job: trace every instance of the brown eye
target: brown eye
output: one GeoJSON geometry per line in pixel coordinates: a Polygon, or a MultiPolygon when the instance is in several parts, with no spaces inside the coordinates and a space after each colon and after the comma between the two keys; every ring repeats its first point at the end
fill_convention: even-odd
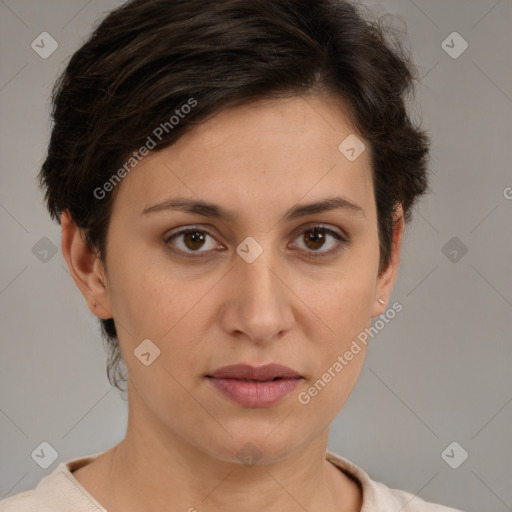
{"type": "Polygon", "coordinates": [[[197,256],[202,256],[207,253],[211,252],[219,246],[208,232],[195,228],[189,228],[173,234],[165,239],[165,243],[175,247],[178,252],[185,253],[186,256],[196,256],[196,254],[190,254],[193,253],[197,253],[197,256]]]}
{"type": "Polygon", "coordinates": [[[190,231],[183,233],[183,239],[184,245],[188,248],[192,250],[196,250],[201,248],[205,241],[205,237],[203,233],[196,231],[190,231]]]}
{"type": "Polygon", "coordinates": [[[349,242],[342,235],[335,231],[326,227],[319,226],[315,226],[300,233],[296,240],[298,240],[303,243],[294,243],[293,245],[308,252],[308,257],[320,257],[325,256],[337,251],[344,244],[349,242]],[[330,244],[328,240],[332,240],[330,244]]]}
{"type": "Polygon", "coordinates": [[[304,238],[305,243],[308,248],[315,250],[320,249],[324,245],[326,238],[325,234],[322,229],[314,228],[305,232],[304,233],[305,237],[304,238]]]}

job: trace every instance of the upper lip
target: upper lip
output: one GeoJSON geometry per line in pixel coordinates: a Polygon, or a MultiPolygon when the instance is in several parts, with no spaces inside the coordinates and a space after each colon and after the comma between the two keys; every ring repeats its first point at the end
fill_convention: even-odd
{"type": "Polygon", "coordinates": [[[265,381],[269,381],[278,378],[301,378],[301,375],[289,368],[279,364],[272,363],[257,367],[246,364],[240,364],[227,366],[220,368],[213,372],[207,375],[207,377],[220,378],[245,379],[265,381]]]}

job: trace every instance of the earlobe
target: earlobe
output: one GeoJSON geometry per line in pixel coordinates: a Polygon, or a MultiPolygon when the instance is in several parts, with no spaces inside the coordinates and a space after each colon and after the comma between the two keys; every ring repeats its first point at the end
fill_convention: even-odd
{"type": "Polygon", "coordinates": [[[91,312],[102,319],[107,319],[112,318],[112,315],[106,282],[104,269],[99,257],[87,244],[81,231],[73,221],[67,210],[62,213],[61,220],[62,233],[61,242],[61,246],[62,252],[70,273],[75,283],[80,290],[86,301],[91,312]]]}

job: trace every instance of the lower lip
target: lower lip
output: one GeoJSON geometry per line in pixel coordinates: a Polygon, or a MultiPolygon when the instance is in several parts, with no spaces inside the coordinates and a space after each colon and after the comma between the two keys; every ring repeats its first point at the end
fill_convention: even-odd
{"type": "Polygon", "coordinates": [[[292,393],[302,379],[301,378],[289,379],[281,379],[274,381],[263,381],[259,382],[251,381],[246,381],[228,378],[208,378],[214,387],[227,397],[241,405],[247,407],[269,407],[279,402],[292,393]]]}

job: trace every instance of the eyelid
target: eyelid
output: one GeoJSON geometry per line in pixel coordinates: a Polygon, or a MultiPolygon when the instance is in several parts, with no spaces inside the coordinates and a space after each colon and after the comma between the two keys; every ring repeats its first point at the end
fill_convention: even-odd
{"type": "MultiPolygon", "coordinates": [[[[191,232],[199,232],[217,241],[215,236],[212,235],[208,230],[204,228],[199,225],[190,225],[178,229],[178,231],[172,232],[164,237],[164,242],[167,246],[170,241],[179,236],[191,232]]],[[[182,249],[176,248],[171,249],[171,250],[185,256],[190,258],[199,257],[203,257],[206,255],[210,255],[215,251],[211,250],[183,251],[182,249]]],[[[218,242],[219,245],[224,246],[218,242]]]]}
{"type": "MultiPolygon", "coordinates": [[[[292,236],[293,241],[299,236],[307,231],[311,231],[317,228],[324,231],[337,241],[337,247],[327,250],[308,251],[303,249],[298,249],[306,253],[306,257],[313,259],[318,258],[327,257],[335,254],[345,246],[350,244],[351,240],[344,230],[339,229],[340,233],[332,226],[321,223],[312,223],[302,226],[296,230],[292,236]]],[[[172,232],[164,237],[165,244],[169,244],[172,239],[187,233],[197,231],[216,240],[216,237],[211,234],[208,230],[198,225],[191,225],[176,229],[179,231],[172,232]]],[[[171,251],[179,253],[185,257],[190,258],[205,257],[219,250],[210,250],[184,251],[178,248],[175,248],[171,251]]],[[[218,242],[221,246],[225,247],[218,242]]]]}
{"type": "Polygon", "coordinates": [[[301,226],[294,236],[293,240],[305,232],[312,231],[317,228],[325,232],[337,241],[336,245],[334,248],[327,250],[316,250],[318,251],[300,249],[304,254],[306,258],[313,259],[318,259],[331,257],[337,254],[342,249],[350,244],[351,240],[347,234],[342,230],[338,231],[329,225],[325,225],[321,223],[312,223],[308,225],[301,226]]]}
{"type": "Polygon", "coordinates": [[[293,236],[296,237],[306,231],[310,231],[316,228],[322,229],[329,233],[332,233],[337,236],[344,240],[348,241],[349,238],[345,231],[340,228],[337,228],[329,224],[311,222],[305,225],[300,226],[294,233],[293,236]]]}

